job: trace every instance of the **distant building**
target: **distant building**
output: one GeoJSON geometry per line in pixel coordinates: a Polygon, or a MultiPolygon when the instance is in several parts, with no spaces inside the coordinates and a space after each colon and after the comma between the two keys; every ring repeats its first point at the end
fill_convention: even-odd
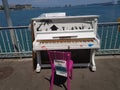
{"type": "Polygon", "coordinates": [[[11,9],[15,9],[17,7],[14,5],[9,5],[10,10],[11,9]]]}
{"type": "MultiPolygon", "coordinates": [[[[12,9],[31,9],[32,7],[32,5],[30,4],[26,4],[22,5],[19,4],[15,5],[9,5],[9,8],[12,9]]],[[[3,6],[1,4],[0,6],[0,10],[3,10],[3,6]]]]}
{"type": "Polygon", "coordinates": [[[65,4],[64,8],[65,7],[72,7],[72,5],[70,4],[65,4]]]}
{"type": "Polygon", "coordinates": [[[19,5],[19,4],[15,6],[16,8],[14,9],[23,9],[25,7],[23,5],[19,5]]]}
{"type": "Polygon", "coordinates": [[[113,0],[113,4],[120,4],[120,0],[113,0]]]}
{"type": "Polygon", "coordinates": [[[118,4],[120,4],[120,0],[118,0],[117,3],[118,4]]]}
{"type": "Polygon", "coordinates": [[[0,10],[4,9],[3,8],[2,4],[1,6],[0,4],[0,10]]]}
{"type": "Polygon", "coordinates": [[[28,4],[24,5],[24,8],[27,9],[31,9],[32,7],[32,5],[31,4],[28,4]]]}
{"type": "Polygon", "coordinates": [[[31,6],[33,5],[29,4],[20,5],[19,4],[15,6],[17,10],[18,9],[31,9],[33,7],[31,6]]]}

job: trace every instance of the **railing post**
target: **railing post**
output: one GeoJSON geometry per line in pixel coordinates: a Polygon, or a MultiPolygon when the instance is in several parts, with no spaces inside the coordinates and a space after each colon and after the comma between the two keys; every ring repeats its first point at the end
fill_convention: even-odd
{"type": "MultiPolygon", "coordinates": [[[[2,0],[3,5],[5,14],[6,15],[6,19],[7,21],[8,27],[12,27],[12,21],[10,17],[10,15],[9,6],[7,0],[2,0]]],[[[14,29],[10,30],[10,33],[12,41],[13,47],[15,52],[18,52],[17,41],[15,36],[14,29]]]]}

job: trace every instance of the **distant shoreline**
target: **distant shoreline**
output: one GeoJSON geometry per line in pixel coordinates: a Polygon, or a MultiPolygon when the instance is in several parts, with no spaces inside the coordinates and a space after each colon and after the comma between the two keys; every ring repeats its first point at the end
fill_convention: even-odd
{"type": "MultiPolygon", "coordinates": [[[[9,9],[16,10],[31,9],[32,7],[32,5],[30,4],[24,4],[22,5],[18,4],[16,5],[9,5],[9,9]]],[[[0,10],[4,10],[4,8],[1,4],[0,6],[0,10]]]]}
{"type": "MultiPolygon", "coordinates": [[[[29,10],[38,8],[42,9],[51,8],[56,8],[54,7],[59,8],[67,7],[65,8],[72,7],[77,7],[78,6],[82,7],[86,6],[84,7],[89,6],[114,6],[118,5],[119,7],[120,3],[116,4],[108,3],[100,3],[98,4],[92,4],[78,5],[73,5],[75,6],[69,5],[62,6],[48,7],[32,7],[32,5],[31,4],[19,5],[15,5],[10,7],[9,9],[14,10],[29,10]]],[[[0,5],[0,11],[3,11],[4,10],[3,6],[0,5]]]]}

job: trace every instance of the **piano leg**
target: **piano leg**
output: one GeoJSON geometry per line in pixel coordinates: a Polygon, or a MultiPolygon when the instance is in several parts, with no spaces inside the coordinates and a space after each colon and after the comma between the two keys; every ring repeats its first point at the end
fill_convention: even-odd
{"type": "Polygon", "coordinates": [[[93,49],[91,50],[90,61],[90,70],[94,72],[96,71],[96,67],[94,58],[95,56],[95,49],[93,49]]]}
{"type": "Polygon", "coordinates": [[[37,57],[37,61],[36,72],[40,72],[41,70],[41,56],[40,51],[37,51],[36,53],[37,57]]]}

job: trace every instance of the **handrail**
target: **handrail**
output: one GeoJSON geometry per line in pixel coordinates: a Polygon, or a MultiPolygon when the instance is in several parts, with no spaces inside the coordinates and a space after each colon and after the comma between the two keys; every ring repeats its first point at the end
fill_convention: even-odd
{"type": "Polygon", "coordinates": [[[0,27],[0,30],[9,29],[9,30],[14,29],[22,29],[29,28],[29,26],[13,26],[11,27],[0,27]]]}
{"type": "Polygon", "coordinates": [[[120,22],[105,22],[101,23],[98,23],[98,26],[101,25],[99,26],[104,25],[120,25],[120,22]]]}

